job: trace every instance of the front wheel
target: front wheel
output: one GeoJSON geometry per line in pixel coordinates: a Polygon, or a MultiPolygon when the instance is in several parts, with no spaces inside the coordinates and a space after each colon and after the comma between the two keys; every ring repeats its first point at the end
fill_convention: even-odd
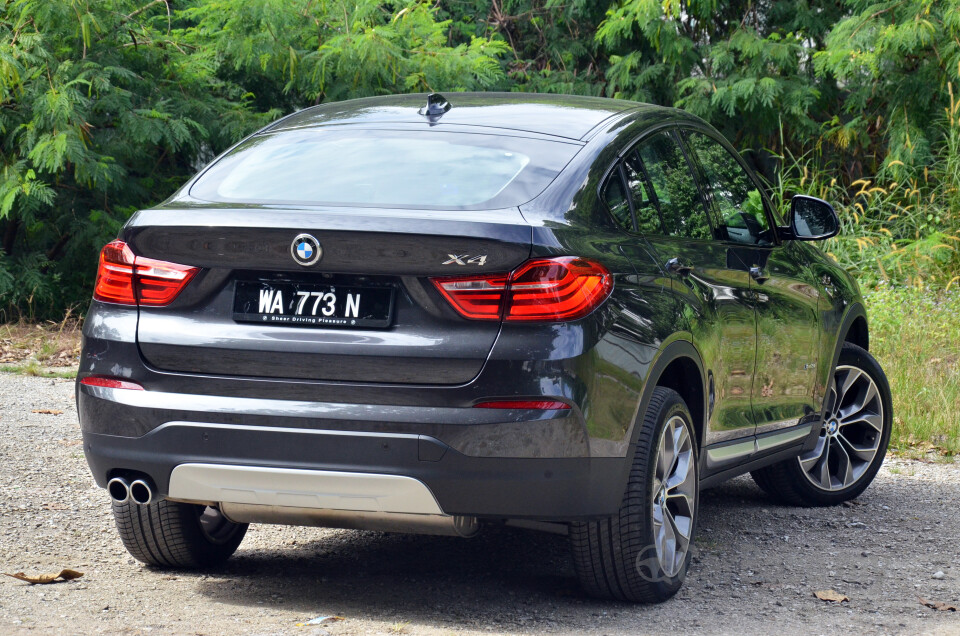
{"type": "Polygon", "coordinates": [[[588,594],[602,598],[651,603],[666,601],[681,588],[690,561],[699,494],[698,469],[698,448],[690,413],[681,396],[671,389],[656,386],[644,418],[626,490],[618,514],[608,519],[570,524],[570,534],[576,570],[582,586],[588,594]]]}
{"type": "Polygon", "coordinates": [[[757,484],[770,495],[787,503],[808,506],[834,505],[856,498],[868,487],[878,472],[886,453],[892,426],[892,402],[888,381],[878,362],[865,349],[845,342],[831,383],[825,396],[824,417],[816,447],[795,458],[754,471],[752,475],[757,484]]]}

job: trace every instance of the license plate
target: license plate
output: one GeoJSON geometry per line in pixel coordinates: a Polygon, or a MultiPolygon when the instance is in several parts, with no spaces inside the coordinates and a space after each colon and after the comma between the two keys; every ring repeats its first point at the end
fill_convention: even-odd
{"type": "Polygon", "coordinates": [[[391,325],[394,291],[394,287],[357,287],[287,282],[259,282],[237,281],[233,317],[235,321],[280,324],[286,324],[291,326],[383,328],[391,325]]]}

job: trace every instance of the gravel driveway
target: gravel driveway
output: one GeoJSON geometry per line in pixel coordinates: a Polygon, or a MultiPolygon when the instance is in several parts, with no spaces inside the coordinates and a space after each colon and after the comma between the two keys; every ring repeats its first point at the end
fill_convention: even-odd
{"type": "Polygon", "coordinates": [[[0,632],[255,634],[458,633],[731,633],[742,634],[893,633],[960,633],[960,613],[923,608],[917,596],[960,606],[960,522],[955,518],[960,497],[960,466],[888,460],[874,485],[854,505],[824,509],[795,509],[773,504],[745,477],[704,494],[696,557],[684,588],[674,600],[656,607],[592,601],[579,594],[563,537],[522,530],[493,529],[472,540],[319,529],[253,526],[237,554],[223,568],[203,575],[153,570],[129,559],[117,538],[106,493],[93,485],[81,449],[71,381],[0,375],[0,572],[44,573],[67,567],[85,571],[84,578],[66,583],[33,586],[0,576],[0,632]],[[816,599],[813,591],[833,589],[851,598],[841,606],[816,599]],[[296,625],[326,614],[345,618],[319,627],[296,625]],[[63,414],[32,413],[41,409],[60,410],[63,414]]]}

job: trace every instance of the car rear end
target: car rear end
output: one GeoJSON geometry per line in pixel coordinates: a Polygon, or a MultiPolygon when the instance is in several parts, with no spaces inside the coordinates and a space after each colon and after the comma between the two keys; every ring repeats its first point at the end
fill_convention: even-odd
{"type": "Polygon", "coordinates": [[[592,457],[582,409],[585,369],[610,317],[604,305],[612,290],[613,276],[601,263],[572,254],[533,256],[532,229],[516,206],[539,194],[579,150],[579,144],[518,135],[431,132],[344,127],[255,135],[224,156],[164,205],[137,213],[101,255],[96,291],[85,324],[77,395],[85,452],[97,483],[141,503],[164,499],[216,506],[232,521],[327,525],[470,535],[480,518],[566,520],[609,514],[619,506],[623,458],[592,457]]]}

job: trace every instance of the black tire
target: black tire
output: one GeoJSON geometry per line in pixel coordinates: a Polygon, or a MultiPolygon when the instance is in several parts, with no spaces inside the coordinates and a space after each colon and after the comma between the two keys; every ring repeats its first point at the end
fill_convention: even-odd
{"type": "Polygon", "coordinates": [[[838,362],[838,367],[853,367],[868,375],[876,385],[882,407],[882,429],[876,454],[861,476],[847,487],[836,490],[826,490],[815,485],[806,476],[797,458],[793,458],[753,471],[751,475],[759,487],[773,498],[788,505],[807,506],[824,506],[837,505],[856,498],[870,485],[882,465],[889,442],[893,419],[891,394],[888,381],[878,362],[865,349],[850,343],[844,343],[838,362]]]}
{"type": "Polygon", "coordinates": [[[113,503],[113,512],[120,537],[127,551],[136,559],[146,564],[160,567],[182,569],[200,569],[215,566],[225,561],[236,551],[246,532],[248,525],[234,523],[227,520],[215,509],[206,506],[161,500],[147,505],[139,505],[131,502],[113,503]]]}
{"type": "Polygon", "coordinates": [[[679,415],[691,441],[692,452],[693,506],[689,533],[691,548],[695,533],[699,487],[698,444],[689,410],[680,395],[670,389],[656,386],[643,421],[624,497],[618,515],[603,520],[571,523],[570,538],[576,571],[582,587],[592,597],[657,604],[670,598],[682,587],[693,551],[688,548],[679,566],[679,571],[671,576],[666,574],[658,561],[654,533],[653,504],[658,448],[665,425],[679,415]]]}

